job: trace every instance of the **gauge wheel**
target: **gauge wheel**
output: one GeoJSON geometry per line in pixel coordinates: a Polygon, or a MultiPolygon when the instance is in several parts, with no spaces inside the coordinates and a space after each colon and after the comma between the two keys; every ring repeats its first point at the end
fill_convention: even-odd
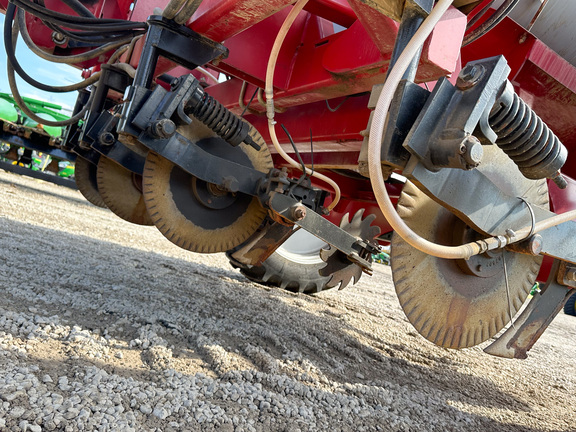
{"type": "Polygon", "coordinates": [[[569,297],[564,306],[564,313],[572,316],[576,316],[576,293],[575,293],[569,297]]]}
{"type": "Polygon", "coordinates": [[[240,272],[249,279],[255,282],[271,286],[276,286],[294,292],[299,292],[310,294],[319,292],[328,289],[327,285],[332,275],[323,276],[318,272],[327,265],[320,257],[320,251],[328,245],[323,241],[306,231],[301,229],[292,234],[269,258],[260,265],[249,268],[239,268],[240,272]]]}

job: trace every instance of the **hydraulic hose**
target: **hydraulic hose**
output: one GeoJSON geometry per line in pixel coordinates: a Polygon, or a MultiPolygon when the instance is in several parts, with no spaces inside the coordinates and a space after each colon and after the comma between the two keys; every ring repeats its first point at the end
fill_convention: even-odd
{"type": "Polygon", "coordinates": [[[477,28],[469,34],[465,36],[463,41],[462,46],[465,46],[473,42],[483,36],[491,30],[497,25],[505,18],[507,17],[514,7],[518,4],[520,0],[505,0],[498,10],[477,28]]]}
{"type": "MultiPolygon", "coordinates": [[[[76,123],[83,117],[90,104],[90,100],[88,102],[83,108],[82,110],[68,120],[58,121],[52,121],[44,119],[38,116],[30,110],[21,96],[18,90],[15,75],[15,71],[9,60],[7,63],[7,74],[10,90],[15,101],[19,108],[30,118],[38,123],[56,127],[65,126],[76,123]]],[[[14,36],[10,38],[11,47],[14,51],[16,43],[16,38],[18,34],[18,25],[17,22],[11,30],[10,35],[14,36]]],[[[98,80],[100,73],[96,73],[92,78],[94,82],[98,80]]],[[[89,96],[91,100],[94,93],[89,96]]],[[[10,6],[14,6],[11,3],[10,6]]]]}
{"type": "Polygon", "coordinates": [[[537,223],[533,227],[526,227],[517,231],[513,238],[493,237],[459,246],[444,246],[429,241],[421,237],[409,228],[397,213],[387,192],[382,173],[381,162],[381,151],[382,137],[388,111],[397,87],[405,71],[410,64],[415,54],[430,34],[435,26],[451,4],[453,0],[439,0],[437,4],[410,41],[392,69],[385,83],[375,109],[370,130],[368,156],[368,165],[372,187],[379,206],[388,222],[395,232],[413,247],[427,254],[446,259],[467,259],[484,251],[501,247],[507,244],[525,239],[530,235],[576,218],[576,210],[557,215],[537,223]]]}
{"type": "Polygon", "coordinates": [[[97,48],[80,54],[67,56],[59,56],[47,53],[38,47],[32,40],[28,32],[25,21],[25,14],[24,10],[20,9],[17,12],[18,22],[22,38],[30,50],[43,59],[56,63],[61,63],[72,64],[86,61],[94,58],[106,53],[111,50],[126,44],[124,40],[117,42],[108,43],[97,48]]]}
{"type": "Polygon", "coordinates": [[[169,19],[173,19],[176,23],[181,25],[186,23],[192,16],[199,6],[202,0],[171,0],[168,4],[164,10],[162,14],[165,18],[169,19]]]}
{"type": "Polygon", "coordinates": [[[6,13],[6,17],[4,27],[4,44],[10,69],[12,69],[12,73],[15,71],[22,79],[31,85],[42,90],[50,92],[69,92],[78,90],[86,87],[96,82],[99,78],[99,74],[96,74],[82,82],[66,86],[52,86],[41,83],[31,77],[22,69],[15,56],[15,44],[19,32],[17,21],[12,29],[16,8],[13,3],[9,3],[6,13]]]}
{"type": "MultiPolygon", "coordinates": [[[[265,88],[266,100],[266,106],[270,136],[275,149],[286,162],[293,167],[300,170],[302,168],[301,164],[290,157],[283,149],[280,144],[276,134],[275,127],[276,122],[274,120],[275,113],[273,97],[274,97],[273,82],[275,68],[279,53],[284,40],[289,30],[297,16],[309,0],[298,0],[286,18],[277,35],[270,55],[267,67],[265,88]]],[[[324,175],[314,171],[306,167],[306,174],[321,180],[330,185],[335,191],[334,199],[327,208],[328,212],[336,206],[340,199],[341,194],[340,189],[336,182],[324,175]]]]}

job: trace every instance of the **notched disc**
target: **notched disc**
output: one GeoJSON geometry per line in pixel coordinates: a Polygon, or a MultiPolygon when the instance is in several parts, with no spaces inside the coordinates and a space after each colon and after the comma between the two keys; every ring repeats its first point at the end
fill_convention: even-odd
{"type": "MultiPolygon", "coordinates": [[[[543,258],[505,251],[503,257],[500,251],[467,260],[450,260],[434,257],[415,249],[395,233],[392,238],[391,263],[393,278],[400,303],[407,317],[420,334],[437,345],[449,348],[461,348],[474,346],[488,339],[503,328],[522,305],[535,281],[543,258]],[[505,259],[508,278],[508,291],[506,285],[503,259],[505,259]]],[[[475,233],[451,213],[432,200],[411,183],[407,183],[398,202],[398,213],[417,234],[436,243],[447,245],[458,245],[471,240],[475,233]]],[[[545,182],[542,187],[528,188],[532,191],[525,198],[534,203],[541,204],[546,191],[545,182]]]]}
{"type": "MultiPolygon", "coordinates": [[[[195,252],[210,253],[227,251],[239,245],[254,233],[263,221],[267,213],[256,198],[245,194],[228,192],[215,185],[200,180],[161,156],[151,152],[145,162],[143,189],[147,207],[153,222],[166,238],[182,248],[195,252]]],[[[207,152],[243,165],[252,167],[261,172],[268,172],[273,166],[268,147],[258,132],[252,127],[250,132],[253,138],[260,146],[260,151],[243,144],[235,147],[194,124],[183,128],[179,132],[207,152]]]]}
{"type": "Polygon", "coordinates": [[[88,201],[94,205],[103,208],[108,208],[102,198],[98,189],[97,178],[97,166],[91,163],[87,160],[81,157],[77,157],[75,163],[75,173],[74,175],[76,184],[80,192],[84,197],[88,201]]]}
{"type": "Polygon", "coordinates": [[[103,200],[108,208],[119,217],[129,222],[141,225],[153,225],[147,211],[142,193],[142,176],[141,176],[130,171],[108,158],[101,156],[98,164],[97,175],[97,179],[98,189],[103,200]]]}
{"type": "MultiPolygon", "coordinates": [[[[320,258],[327,264],[318,271],[321,276],[330,276],[329,280],[326,284],[326,288],[332,288],[338,286],[340,290],[344,288],[351,282],[354,284],[358,282],[362,274],[362,268],[358,265],[349,260],[347,256],[332,246],[328,246],[327,248],[320,251],[320,258]]],[[[354,215],[351,222],[349,219],[349,213],[346,213],[343,217],[340,224],[340,228],[358,238],[368,241],[373,241],[376,236],[381,232],[379,226],[372,226],[371,223],[375,220],[376,216],[372,214],[363,219],[364,209],[360,209],[354,215]]]]}

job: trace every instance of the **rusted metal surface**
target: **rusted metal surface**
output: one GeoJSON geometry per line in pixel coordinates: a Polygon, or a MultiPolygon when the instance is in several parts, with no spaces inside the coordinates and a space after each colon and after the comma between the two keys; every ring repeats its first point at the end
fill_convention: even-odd
{"type": "MultiPolygon", "coordinates": [[[[476,258],[471,261],[442,259],[431,256],[412,247],[395,233],[392,239],[392,272],[398,298],[409,320],[421,335],[435,344],[449,348],[462,348],[476,345],[488,339],[504,327],[523,303],[535,281],[542,258],[509,252],[501,252],[476,258]]],[[[421,192],[412,183],[407,183],[398,202],[398,212],[409,226],[418,234],[433,242],[446,245],[460,245],[464,239],[473,239],[476,234],[462,223],[452,214],[421,192]]],[[[538,192],[532,188],[530,200],[540,200],[538,192]]]]}
{"type": "Polygon", "coordinates": [[[557,274],[557,283],[567,286],[571,288],[576,289],[576,266],[569,264],[565,262],[560,262],[557,274]]]}
{"type": "Polygon", "coordinates": [[[522,313],[516,320],[513,325],[493,343],[483,350],[489,354],[506,358],[514,358],[523,359],[527,358],[527,353],[536,342],[562,308],[565,302],[575,291],[571,288],[562,285],[557,282],[557,278],[563,278],[560,268],[560,262],[556,261],[553,267],[548,280],[541,292],[536,294],[522,313]]]}
{"type": "Polygon", "coordinates": [[[405,0],[356,0],[354,3],[358,4],[359,3],[366,5],[380,14],[384,15],[393,19],[397,21],[401,20],[404,7],[405,0]]]}
{"type": "Polygon", "coordinates": [[[293,225],[276,222],[268,218],[262,225],[248,240],[238,247],[228,253],[228,257],[232,259],[238,266],[256,266],[260,265],[283,243],[287,240],[294,231],[293,225]]]}

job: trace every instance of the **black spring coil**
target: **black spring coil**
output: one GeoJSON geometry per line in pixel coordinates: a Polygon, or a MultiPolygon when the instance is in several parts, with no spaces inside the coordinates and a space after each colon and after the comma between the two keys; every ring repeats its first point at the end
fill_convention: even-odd
{"type": "Polygon", "coordinates": [[[489,117],[490,126],[498,136],[496,143],[516,164],[524,176],[530,179],[553,178],[557,177],[560,169],[566,161],[567,151],[565,147],[549,128],[531,108],[519,97],[512,91],[508,90],[495,105],[489,117]]]}
{"type": "Polygon", "coordinates": [[[204,92],[201,102],[190,112],[199,120],[211,129],[221,137],[233,146],[237,146],[245,139],[248,133],[248,125],[236,116],[211,96],[204,92]]]}

